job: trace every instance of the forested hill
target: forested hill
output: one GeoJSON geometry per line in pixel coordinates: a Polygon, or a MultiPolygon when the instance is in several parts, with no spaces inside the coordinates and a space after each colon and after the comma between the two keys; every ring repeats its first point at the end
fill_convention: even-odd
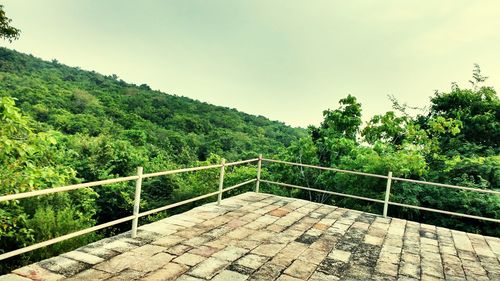
{"type": "MultiPolygon", "coordinates": [[[[10,194],[131,175],[142,165],[146,173],[188,166],[220,163],[222,157],[231,160],[254,158],[260,153],[270,154],[285,149],[293,142],[307,135],[305,129],[293,128],[261,116],[250,115],[238,111],[152,90],[146,85],[139,86],[122,81],[115,75],[108,76],[63,65],[55,61],[50,62],[0,47],[0,168],[0,195],[10,194]]],[[[108,185],[104,188],[91,188],[22,200],[0,205],[0,254],[12,250],[129,215],[134,198],[133,181],[108,185]]],[[[141,210],[147,210],[215,191],[218,185],[218,169],[161,177],[145,181],[141,192],[141,210]]],[[[82,246],[103,237],[128,230],[128,226],[123,224],[95,233],[86,235],[4,261],[0,265],[0,274],[22,265],[82,246]]],[[[230,186],[255,176],[256,168],[243,166],[227,168],[224,183],[230,186]]],[[[184,210],[178,209],[145,218],[143,223],[184,210]]],[[[204,203],[200,201],[187,207],[204,203]]]]}
{"type": "MultiPolygon", "coordinates": [[[[11,194],[135,174],[137,166],[142,166],[146,172],[166,170],[185,165],[204,165],[221,162],[221,156],[231,160],[250,158],[261,152],[283,160],[384,175],[391,172],[394,176],[498,191],[500,184],[500,102],[494,88],[482,85],[486,78],[482,76],[478,65],[473,69],[472,88],[462,88],[454,84],[449,92],[437,92],[431,97],[429,107],[416,116],[407,115],[408,107],[393,100],[394,110],[375,116],[362,127],[362,107],[355,97],[350,95],[340,100],[338,108],[325,110],[323,122],[317,128],[295,129],[267,119],[152,90],[146,85],[131,85],[117,78],[45,61],[0,47],[0,168],[0,194],[11,194]]],[[[131,215],[134,198],[134,181],[114,184],[10,202],[0,205],[0,253],[131,215]]],[[[392,181],[391,202],[460,213],[499,220],[500,216],[500,196],[441,187],[424,186],[411,182],[392,181]]],[[[262,167],[262,174],[270,180],[381,200],[385,197],[387,181],[322,170],[304,169],[268,163],[262,167]]],[[[149,210],[215,191],[219,183],[219,170],[206,170],[193,173],[186,173],[147,179],[142,185],[140,210],[149,210]]],[[[391,206],[387,215],[439,226],[496,236],[500,235],[497,223],[391,206]]],[[[9,271],[21,265],[62,253],[107,236],[129,230],[129,225],[122,224],[16,257],[0,265],[0,273],[9,271]]],[[[295,189],[284,189],[264,183],[260,188],[263,192],[296,197],[346,208],[381,214],[383,205],[295,189]]],[[[224,186],[231,186],[254,177],[257,173],[255,166],[230,167],[225,171],[224,186]]],[[[177,208],[155,215],[144,217],[142,223],[183,211],[177,208]]],[[[224,194],[229,196],[255,188],[249,185],[224,194]]]]}
{"type": "Polygon", "coordinates": [[[133,146],[151,145],[168,153],[173,163],[186,163],[198,160],[204,160],[212,153],[221,155],[231,160],[242,158],[254,157],[258,153],[270,153],[287,146],[294,140],[305,135],[305,130],[287,126],[281,122],[271,121],[265,117],[246,114],[233,109],[212,105],[184,97],[176,96],[153,90],[146,84],[138,86],[119,79],[116,75],[106,76],[98,73],[60,64],[56,60],[49,62],[5,48],[0,48],[0,96],[10,96],[17,99],[16,105],[21,108],[23,113],[31,116],[47,129],[53,129],[69,135],[81,134],[87,137],[108,136],[130,142],[133,146]]]}

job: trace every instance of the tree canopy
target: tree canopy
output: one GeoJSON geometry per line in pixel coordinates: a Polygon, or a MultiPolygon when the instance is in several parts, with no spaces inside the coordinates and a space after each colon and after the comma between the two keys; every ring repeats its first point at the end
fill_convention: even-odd
{"type": "MultiPolygon", "coordinates": [[[[361,123],[361,105],[354,96],[349,96],[340,100],[338,109],[324,111],[324,120],[319,127],[309,127],[310,135],[294,142],[276,157],[289,161],[385,175],[391,170],[394,176],[484,189],[499,190],[500,176],[500,152],[498,144],[500,129],[500,102],[494,88],[482,85],[486,78],[481,75],[479,67],[475,66],[470,88],[463,88],[453,83],[450,92],[437,92],[432,96],[427,110],[422,110],[415,116],[408,115],[406,106],[393,99],[394,110],[372,117],[362,128],[361,123]]],[[[394,181],[391,200],[402,203],[499,219],[500,215],[500,196],[394,181]]],[[[276,180],[299,185],[384,200],[385,180],[319,170],[271,165],[269,169],[276,180]]],[[[390,207],[389,215],[467,231],[500,236],[497,224],[405,208],[390,207]]],[[[332,196],[306,191],[293,190],[287,194],[321,202],[378,213],[382,211],[382,206],[354,199],[332,196]]]]}
{"type": "Polygon", "coordinates": [[[18,39],[21,31],[18,29],[12,26],[11,25],[12,20],[6,16],[3,5],[0,5],[0,38],[1,38],[5,39],[10,41],[8,42],[12,42],[12,40],[18,39]]]}
{"type": "MultiPolygon", "coordinates": [[[[307,129],[291,128],[283,123],[190,99],[152,90],[149,86],[126,83],[115,75],[105,75],[63,65],[56,61],[49,62],[0,47],[0,164],[5,169],[0,169],[0,194],[8,194],[131,175],[142,165],[147,172],[218,163],[224,158],[229,161],[256,157],[260,153],[283,160],[378,174],[393,172],[394,176],[495,190],[500,188],[500,157],[498,143],[500,127],[500,102],[494,89],[483,85],[485,79],[478,67],[474,69],[471,88],[464,88],[454,84],[449,92],[435,92],[426,110],[414,116],[407,113],[407,107],[393,99],[394,109],[373,117],[366,124],[362,124],[362,106],[352,94],[340,99],[338,107],[323,111],[324,121],[318,126],[311,126],[307,129]]],[[[10,202],[0,202],[0,252],[4,252],[129,215],[132,209],[134,194],[133,182],[120,183],[10,202]]],[[[494,218],[500,218],[500,197],[394,181],[391,201],[494,218]]],[[[263,178],[294,184],[383,200],[386,182],[382,179],[274,164],[265,164],[262,173],[263,178]]],[[[218,170],[205,171],[153,178],[144,181],[140,210],[146,210],[218,190],[218,170]]],[[[496,224],[404,208],[390,207],[388,215],[471,232],[500,236],[496,224]]],[[[0,265],[2,271],[75,248],[94,240],[130,229],[128,224],[110,228],[16,257],[0,265]]],[[[352,199],[261,184],[262,191],[377,213],[381,213],[382,205],[352,199]]],[[[227,168],[225,184],[229,186],[255,177],[257,171],[253,165],[227,168]]],[[[141,219],[143,224],[193,207],[193,204],[141,219]]],[[[230,191],[229,195],[252,190],[252,185],[230,191]]]]}
{"type": "MultiPolygon", "coordinates": [[[[190,99],[153,90],[149,86],[129,84],[114,75],[108,76],[63,65],[56,61],[48,62],[0,47],[0,163],[7,168],[0,171],[0,194],[8,194],[130,175],[135,173],[137,165],[149,172],[220,162],[222,157],[230,161],[254,157],[259,153],[271,154],[277,149],[283,149],[293,141],[306,135],[306,130],[287,126],[283,123],[190,99]]],[[[93,225],[129,215],[132,207],[134,189],[131,183],[122,183],[54,196],[20,200],[14,204],[0,202],[0,253],[93,225]],[[46,219],[52,223],[42,223],[46,219]]],[[[145,210],[217,190],[218,170],[193,174],[155,178],[144,182],[141,207],[145,210]]],[[[76,247],[94,239],[129,229],[127,225],[119,226],[101,232],[21,256],[3,266],[3,270],[27,261],[42,258],[76,247]]],[[[255,168],[237,167],[228,170],[226,184],[235,184],[237,179],[247,179],[255,175],[255,168]]],[[[145,218],[151,220],[168,214],[145,218]]],[[[177,209],[170,212],[179,212],[183,209],[177,209]]]]}

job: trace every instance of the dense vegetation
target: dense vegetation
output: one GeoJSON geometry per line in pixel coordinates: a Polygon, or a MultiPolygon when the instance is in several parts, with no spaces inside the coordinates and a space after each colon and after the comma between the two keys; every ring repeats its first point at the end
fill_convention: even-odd
{"type": "MultiPolygon", "coordinates": [[[[62,65],[55,61],[49,62],[0,47],[0,163],[0,194],[9,194],[135,174],[137,166],[143,166],[146,173],[184,166],[220,162],[222,157],[230,161],[254,157],[259,153],[271,153],[277,149],[286,147],[293,141],[306,135],[306,130],[292,128],[282,123],[182,97],[151,90],[147,85],[135,86],[118,79],[115,75],[107,76],[62,65]]],[[[126,216],[132,212],[133,183],[124,183],[7,203],[0,203],[0,252],[4,252],[90,226],[126,216]]],[[[144,182],[141,208],[145,210],[217,189],[218,170],[151,179],[144,182]]],[[[23,262],[48,256],[111,233],[128,229],[127,225],[56,245],[46,250],[23,256],[23,262]]],[[[255,177],[255,168],[240,167],[230,170],[227,175],[227,184],[255,177]]],[[[17,264],[19,259],[13,259],[12,263],[17,264]]]]}
{"type": "MultiPolygon", "coordinates": [[[[342,99],[338,109],[324,111],[324,120],[320,127],[309,127],[309,136],[293,142],[289,148],[281,151],[277,157],[284,160],[385,175],[391,170],[394,176],[498,191],[500,182],[500,102],[493,88],[481,86],[485,79],[476,64],[470,90],[453,84],[450,92],[445,93],[437,92],[431,99],[429,107],[413,117],[408,114],[408,106],[402,105],[392,98],[394,110],[375,116],[362,129],[361,114],[361,105],[352,95],[342,99]]],[[[401,203],[500,219],[500,196],[474,192],[394,181],[391,200],[401,203]]],[[[273,165],[268,168],[278,181],[384,200],[386,180],[348,174],[273,165]]],[[[389,215],[472,232],[500,236],[500,229],[496,223],[461,218],[412,209],[396,207],[389,207],[389,215]]],[[[363,210],[380,214],[382,210],[381,204],[337,197],[296,190],[292,190],[289,194],[315,201],[363,210]]]]}
{"type": "MultiPolygon", "coordinates": [[[[290,128],[282,123],[224,108],[152,90],[146,85],[129,84],[117,78],[66,66],[54,61],[48,62],[0,47],[0,164],[0,194],[9,194],[134,174],[137,166],[143,166],[146,173],[189,165],[203,165],[220,162],[223,157],[229,160],[252,158],[259,153],[284,160],[380,174],[393,172],[395,176],[481,188],[498,190],[500,179],[500,157],[498,143],[500,128],[500,103],[494,89],[481,84],[485,79],[476,67],[470,90],[453,85],[450,93],[437,92],[431,99],[429,108],[416,116],[407,113],[407,107],[393,99],[394,110],[374,117],[362,128],[360,103],[352,96],[341,99],[339,108],[325,111],[322,125],[307,130],[290,128]]],[[[129,182],[15,201],[0,204],[0,252],[4,252],[131,214],[133,198],[133,182],[129,182]]],[[[496,196],[397,182],[393,184],[393,201],[500,219],[500,198],[496,196]]],[[[263,177],[289,183],[382,199],[385,189],[385,180],[324,171],[266,164],[263,170],[263,177]]],[[[149,179],[144,182],[141,209],[145,210],[217,190],[218,169],[200,172],[149,179]]],[[[498,228],[495,224],[396,207],[390,207],[389,215],[468,231],[500,236],[498,228]]],[[[73,248],[104,236],[130,229],[127,224],[57,244],[1,263],[1,271],[73,248]]],[[[381,214],[381,206],[351,199],[262,185],[264,191],[307,199],[381,214]]],[[[225,184],[230,185],[256,176],[255,167],[242,166],[228,169],[225,184]]],[[[163,213],[145,218],[148,222],[168,214],[163,213]]]]}

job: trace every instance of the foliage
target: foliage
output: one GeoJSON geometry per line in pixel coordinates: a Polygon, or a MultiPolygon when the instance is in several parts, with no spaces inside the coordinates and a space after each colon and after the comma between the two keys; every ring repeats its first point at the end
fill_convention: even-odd
{"type": "Polygon", "coordinates": [[[8,42],[12,42],[12,40],[18,39],[20,32],[20,30],[10,25],[12,21],[11,19],[6,16],[3,5],[0,5],[0,38],[1,38],[5,39],[10,41],[8,42]]]}
{"type": "MultiPolygon", "coordinates": [[[[260,151],[270,153],[276,148],[283,148],[305,134],[305,130],[288,127],[282,123],[197,101],[152,90],[146,85],[127,84],[115,75],[107,76],[62,65],[56,61],[48,62],[0,47],[0,165],[0,194],[10,194],[67,185],[73,183],[94,181],[136,174],[137,166],[143,166],[146,173],[178,168],[195,163],[202,165],[220,161],[223,156],[229,161],[253,157],[260,151]]],[[[124,182],[109,185],[1,203],[0,208],[0,252],[5,252],[91,226],[130,215],[133,206],[134,182],[124,182]]],[[[141,210],[147,210],[217,190],[219,170],[212,170],[180,175],[144,179],[142,191],[141,210]]],[[[79,246],[99,237],[128,230],[129,225],[119,225],[94,234],[83,236],[11,259],[0,270],[59,253],[79,246]]],[[[235,184],[237,180],[255,173],[255,169],[230,167],[227,174],[227,184],[235,184]]],[[[145,219],[149,221],[184,210],[178,208],[145,219]]]]}
{"type": "MultiPolygon", "coordinates": [[[[431,99],[429,110],[414,117],[407,113],[408,105],[401,105],[393,98],[394,110],[375,116],[361,129],[361,106],[352,95],[340,100],[339,109],[324,111],[324,122],[318,127],[309,127],[310,136],[293,142],[287,149],[281,151],[277,157],[287,161],[332,167],[339,169],[384,175],[391,171],[393,176],[465,186],[482,189],[499,190],[500,176],[500,162],[498,144],[500,129],[500,104],[494,88],[481,86],[485,79],[476,65],[473,74],[472,89],[465,89],[453,84],[450,93],[436,93],[431,99]]],[[[499,219],[500,196],[419,185],[413,183],[394,181],[390,199],[396,202],[499,219]]],[[[275,180],[303,186],[383,200],[385,193],[386,180],[345,173],[278,165],[273,165],[269,168],[275,180]]],[[[393,216],[469,231],[499,236],[498,228],[492,223],[420,211],[414,209],[391,207],[388,212],[393,216]]],[[[379,203],[369,203],[355,199],[327,195],[315,192],[293,189],[291,195],[316,201],[378,213],[382,211],[379,203]]]]}
{"type": "Polygon", "coordinates": [[[335,110],[327,110],[323,112],[324,120],[318,128],[310,127],[312,140],[317,145],[319,160],[321,164],[326,164],[338,161],[346,153],[348,153],[349,147],[355,143],[361,122],[361,105],[354,96],[348,95],[349,96],[339,101],[340,107],[335,110]]]}
{"type": "MultiPolygon", "coordinates": [[[[13,99],[4,96],[0,100],[0,162],[3,169],[0,169],[0,194],[10,194],[54,187],[76,182],[76,172],[71,168],[64,165],[64,158],[67,152],[64,147],[60,147],[57,138],[58,134],[54,132],[34,132],[31,120],[20,113],[19,109],[15,107],[13,99]]],[[[10,251],[33,243],[42,241],[93,225],[96,211],[94,202],[97,195],[91,189],[83,189],[69,193],[48,195],[16,201],[0,202],[0,252],[10,251]],[[53,217],[52,223],[49,221],[39,224],[48,217],[53,217]]],[[[71,244],[63,243],[34,254],[19,258],[26,260],[34,256],[46,257],[70,249],[87,241],[90,236],[71,242],[71,244]]],[[[1,271],[11,263],[7,263],[0,268],[1,271]]],[[[16,263],[16,260],[10,262],[16,263]]]]}
{"type": "Polygon", "coordinates": [[[0,96],[9,96],[17,98],[18,107],[48,128],[70,135],[84,134],[95,137],[105,135],[110,138],[127,141],[135,146],[153,146],[170,155],[172,162],[185,164],[199,160],[206,160],[210,154],[218,154],[229,160],[235,160],[261,153],[272,153],[278,148],[287,146],[294,140],[305,135],[305,130],[292,128],[276,121],[271,121],[261,116],[253,116],[238,111],[152,90],[148,87],[129,84],[112,76],[107,76],[61,65],[57,62],[47,62],[0,47],[0,96]]]}
{"type": "MultiPolygon", "coordinates": [[[[431,99],[428,111],[412,116],[393,98],[394,110],[375,116],[362,128],[362,106],[352,95],[340,100],[338,108],[323,111],[324,119],[319,127],[311,126],[307,130],[288,127],[282,123],[193,100],[156,91],[144,84],[139,86],[124,82],[115,75],[107,76],[62,65],[55,61],[47,62],[0,47],[0,166],[0,194],[11,194],[66,185],[81,182],[96,181],[135,174],[138,166],[144,167],[144,173],[181,168],[186,166],[220,164],[223,158],[229,161],[252,158],[260,153],[287,161],[383,175],[391,171],[394,176],[459,185],[491,190],[499,190],[500,177],[499,134],[500,103],[494,89],[481,84],[485,80],[478,67],[474,70],[472,88],[461,88],[454,84],[450,92],[436,93],[431,99]]],[[[131,181],[14,201],[0,203],[0,252],[8,251],[94,225],[131,215],[135,183],[131,181]]],[[[276,164],[265,164],[261,177],[291,184],[378,199],[384,199],[386,179],[347,173],[276,164]]],[[[404,182],[393,181],[391,201],[499,219],[500,197],[404,182]]],[[[144,179],[142,189],[140,210],[149,210],[219,190],[220,169],[199,171],[144,179]]],[[[389,207],[389,215],[467,231],[499,236],[499,231],[495,224],[404,208],[389,207]]],[[[261,191],[377,213],[381,213],[382,205],[343,197],[261,183],[261,191]]],[[[11,259],[0,267],[1,271],[74,248],[103,236],[124,231],[130,226],[119,226],[94,234],[83,236],[11,259]]],[[[225,166],[224,188],[255,178],[256,166],[225,166]]],[[[214,197],[143,218],[142,223],[152,221],[216,199],[214,197]]],[[[225,197],[254,189],[254,183],[226,192],[225,197]]]]}

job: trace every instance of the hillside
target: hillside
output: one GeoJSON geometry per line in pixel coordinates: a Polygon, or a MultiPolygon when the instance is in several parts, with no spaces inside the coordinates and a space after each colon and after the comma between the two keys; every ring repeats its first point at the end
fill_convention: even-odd
{"type": "MultiPolygon", "coordinates": [[[[220,163],[222,157],[231,160],[254,158],[260,153],[271,154],[285,149],[291,143],[306,135],[305,130],[293,128],[261,116],[250,115],[238,111],[152,90],[146,85],[129,84],[117,78],[66,66],[55,61],[50,62],[0,47],[0,166],[8,168],[0,170],[0,194],[9,194],[49,188],[75,183],[99,180],[135,174],[138,166],[143,166],[146,173],[187,166],[220,163]]],[[[0,206],[0,253],[129,215],[132,209],[134,194],[133,181],[21,200],[0,206]]],[[[147,210],[216,190],[218,186],[219,170],[201,172],[161,177],[144,181],[141,197],[141,210],[147,210]]],[[[122,224],[14,258],[0,265],[0,273],[21,265],[72,249],[109,235],[127,230],[130,226],[122,224]]],[[[229,186],[244,179],[255,177],[256,168],[243,166],[227,168],[225,182],[229,186]]],[[[184,209],[177,209],[144,218],[148,222],[184,209]]],[[[204,202],[196,202],[187,208],[204,202]]]]}
{"type": "MultiPolygon", "coordinates": [[[[392,99],[394,110],[376,115],[366,125],[362,124],[362,105],[351,94],[340,100],[338,108],[325,110],[323,122],[318,127],[310,126],[308,130],[291,128],[282,123],[197,101],[152,90],[146,85],[132,85],[111,76],[85,71],[0,48],[0,166],[5,168],[0,170],[0,194],[10,194],[135,174],[138,165],[148,172],[221,162],[222,157],[232,160],[255,157],[260,152],[283,160],[383,175],[390,173],[398,177],[499,191],[500,178],[500,149],[498,143],[500,132],[500,101],[494,88],[482,85],[486,78],[482,76],[479,66],[474,67],[471,89],[452,84],[450,92],[436,92],[431,98],[428,108],[414,117],[406,113],[407,107],[392,99]]],[[[134,198],[134,182],[128,182],[20,200],[0,206],[0,253],[130,215],[134,198]]],[[[499,237],[498,225],[490,220],[500,219],[500,197],[484,192],[480,193],[393,180],[391,190],[391,202],[455,212],[491,219],[486,221],[391,206],[388,211],[389,216],[499,237]]],[[[305,169],[268,163],[262,167],[262,176],[273,181],[384,200],[387,181],[330,171],[305,169]]],[[[218,190],[219,170],[206,170],[146,179],[142,186],[140,210],[148,210],[218,190]]],[[[128,230],[130,225],[122,224],[16,257],[0,265],[0,272],[67,251],[101,238],[128,230]]],[[[380,214],[383,205],[335,196],[328,196],[306,190],[284,189],[264,183],[260,191],[380,214]]],[[[224,185],[230,186],[255,177],[257,172],[255,166],[233,166],[226,169],[224,185]]],[[[199,203],[185,206],[142,218],[141,224],[188,209],[199,203]]],[[[255,188],[249,185],[225,194],[229,196],[255,188]]]]}
{"type": "Polygon", "coordinates": [[[230,160],[254,156],[258,153],[270,153],[287,146],[294,140],[305,134],[305,130],[292,128],[280,122],[270,120],[264,117],[247,114],[233,109],[212,105],[184,97],[176,96],[153,90],[146,84],[138,86],[118,79],[115,75],[105,76],[98,73],[60,64],[56,61],[49,62],[24,54],[0,47],[0,96],[10,96],[17,99],[17,106],[45,126],[72,135],[80,133],[91,136],[108,135],[128,141],[134,145],[153,145],[168,152],[174,163],[186,163],[198,160],[204,160],[212,153],[224,156],[230,160]]]}

